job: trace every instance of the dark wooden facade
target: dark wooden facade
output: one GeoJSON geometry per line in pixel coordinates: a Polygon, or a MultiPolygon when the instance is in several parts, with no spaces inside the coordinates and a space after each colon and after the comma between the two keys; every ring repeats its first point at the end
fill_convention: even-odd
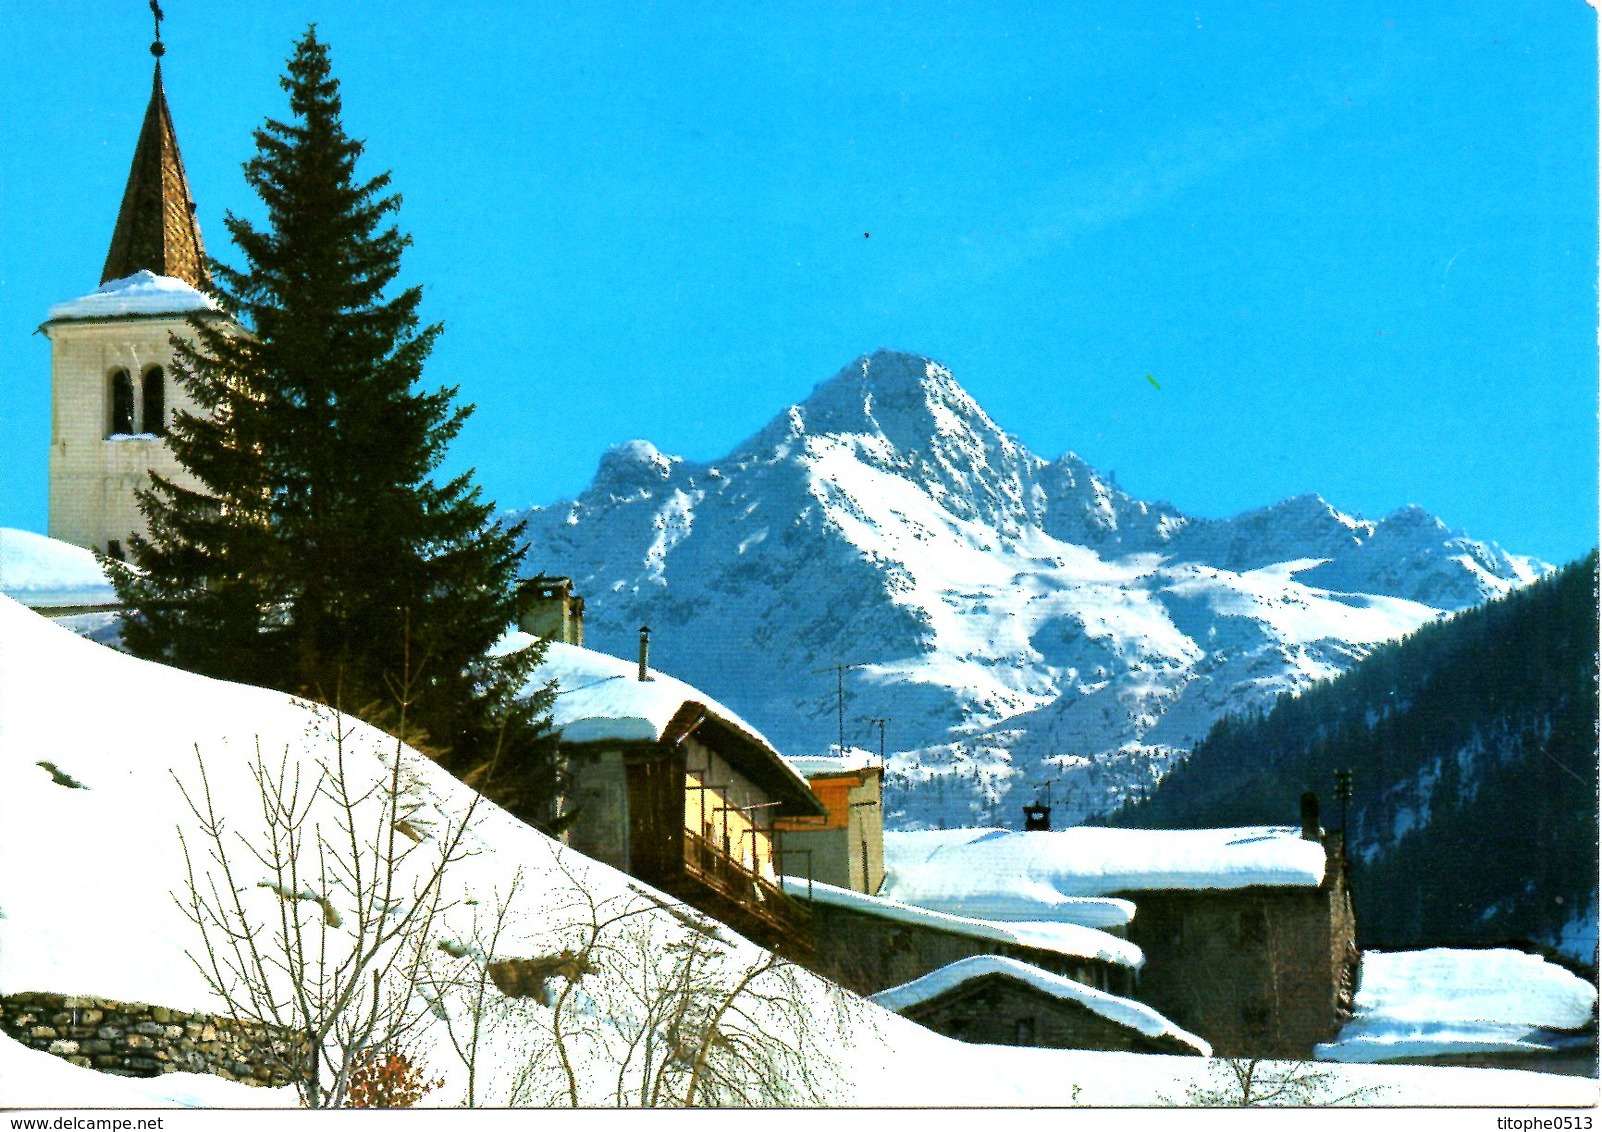
{"type": "Polygon", "coordinates": [[[563,747],[574,783],[575,811],[566,839],[576,849],[620,869],[702,911],[758,943],[786,954],[803,957],[810,952],[811,934],[806,908],[783,894],[772,874],[772,851],[764,851],[772,836],[760,823],[772,821],[767,812],[805,814],[821,813],[822,807],[799,782],[776,769],[778,756],[738,729],[711,716],[701,704],[687,703],[657,741],[604,741],[563,747]],[[708,797],[720,803],[721,823],[697,821],[697,802],[704,812],[708,797]],[[714,763],[730,780],[713,787],[703,782],[714,763]],[[731,813],[741,828],[730,832],[731,813]],[[760,799],[741,806],[740,798],[760,799]]]}

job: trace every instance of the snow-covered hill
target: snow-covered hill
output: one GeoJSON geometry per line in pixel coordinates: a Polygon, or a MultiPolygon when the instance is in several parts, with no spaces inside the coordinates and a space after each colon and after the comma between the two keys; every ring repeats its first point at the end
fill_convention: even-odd
{"type": "Polygon", "coordinates": [[[1007,435],[937,362],[885,350],[855,361],[721,460],[692,464],[637,439],[605,454],[593,483],[576,500],[518,513],[528,523],[529,570],[572,576],[587,599],[587,640],[625,655],[640,624],[649,624],[661,663],[739,709],[790,753],[820,753],[839,743],[835,665],[846,664],[845,744],[874,748],[873,718],[889,718],[891,824],[907,828],[1012,823],[1043,780],[1053,780],[1059,822],[1099,812],[1153,781],[1224,712],[1254,707],[1348,666],[1376,644],[1537,577],[1545,565],[1469,539],[1415,507],[1374,523],[1352,517],[1309,494],[1227,520],[1192,519],[1168,504],[1135,500],[1072,453],[1047,462],[1007,435]]]}
{"type": "MultiPolygon", "coordinates": [[[[227,1011],[190,956],[205,954],[200,931],[179,906],[188,896],[186,844],[205,892],[257,922],[249,945],[282,954],[282,926],[297,923],[310,935],[313,976],[343,961],[362,921],[359,883],[328,861],[377,861],[388,843],[416,844],[375,922],[400,922],[452,829],[473,813],[460,856],[446,868],[436,917],[395,943],[399,954],[427,960],[409,1005],[418,1025],[405,1044],[426,1078],[444,1078],[424,1103],[454,1107],[468,1099],[469,1075],[460,1047],[472,1036],[474,975],[492,959],[541,957],[584,943],[594,908],[635,913],[552,984],[570,990],[565,1037],[581,1103],[610,1105],[618,1089],[638,1087],[644,1056],[674,1080],[662,1057],[683,1058],[685,1032],[671,1032],[676,1013],[650,1015],[653,970],[740,973],[766,953],[612,869],[566,851],[489,805],[426,760],[367,727],[276,693],[213,681],[125,656],[79,638],[0,596],[0,996],[27,992],[102,997],[192,1011],[227,1011]],[[306,852],[294,887],[276,880],[253,763],[300,787],[305,814],[291,828],[327,839],[320,853],[306,852]],[[353,842],[334,837],[343,821],[329,772],[340,768],[360,819],[353,842]],[[386,822],[385,788],[397,768],[405,799],[404,823],[386,822]],[[235,869],[231,887],[209,888],[219,845],[235,869]],[[184,799],[184,791],[222,822],[216,842],[184,799]]],[[[971,1046],[938,1036],[801,972],[773,1003],[741,1000],[750,1029],[806,1056],[811,1089],[798,1079],[780,1083],[802,1096],[855,1105],[1140,1105],[1184,1100],[1187,1088],[1212,1083],[1221,1068],[1201,1058],[971,1046]]],[[[108,1078],[0,1036],[0,1107],[294,1104],[294,1091],[252,1089],[210,1077],[108,1078]]],[[[489,986],[472,1086],[478,1104],[567,1103],[566,1077],[552,1061],[554,1007],[538,997],[508,999],[489,986]]],[[[1527,1073],[1356,1066],[1335,1069],[1329,1096],[1376,1086],[1368,1102],[1406,1104],[1590,1104],[1595,1082],[1527,1073]]]]}

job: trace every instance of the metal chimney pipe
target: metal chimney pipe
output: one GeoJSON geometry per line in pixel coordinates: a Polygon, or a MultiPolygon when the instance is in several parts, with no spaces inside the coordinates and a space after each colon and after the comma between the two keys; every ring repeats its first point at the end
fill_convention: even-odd
{"type": "Polygon", "coordinates": [[[649,637],[652,630],[647,626],[642,626],[639,631],[640,637],[638,676],[639,681],[646,682],[651,679],[648,673],[649,649],[649,637]]]}

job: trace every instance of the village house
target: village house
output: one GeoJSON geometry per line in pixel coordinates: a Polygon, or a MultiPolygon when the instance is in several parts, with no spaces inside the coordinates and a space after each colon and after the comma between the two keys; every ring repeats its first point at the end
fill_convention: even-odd
{"type": "Polygon", "coordinates": [[[935,1031],[963,1041],[984,1044],[1211,1056],[1211,1048],[1206,1041],[1181,1029],[1148,1006],[1045,971],[1033,965],[1005,956],[983,955],[960,960],[913,981],[871,996],[872,1001],[935,1031]]]}
{"type": "MultiPolygon", "coordinates": [[[[782,893],[777,868],[775,824],[779,819],[817,817],[826,813],[803,779],[755,728],[705,694],[649,667],[648,630],[643,630],[637,665],[552,637],[536,680],[556,682],[557,693],[552,715],[568,786],[555,817],[569,817],[561,837],[574,850],[613,866],[693,906],[765,946],[794,955],[805,954],[811,943],[804,907],[782,893]]],[[[570,639],[582,630],[582,606],[575,614],[570,584],[543,586],[524,624],[564,624],[547,606],[557,602],[567,606],[564,631],[570,639]]]]}
{"type": "Polygon", "coordinates": [[[784,881],[786,891],[810,907],[813,949],[809,964],[813,970],[865,996],[911,981],[963,959],[983,955],[1010,957],[1045,971],[1112,994],[1129,994],[1145,959],[1139,947],[1111,931],[1062,922],[1003,922],[920,908],[898,901],[791,876],[784,881]]]}
{"type": "Polygon", "coordinates": [[[823,816],[783,818],[776,822],[781,848],[781,863],[786,872],[857,892],[876,894],[883,881],[883,767],[866,763],[847,767],[839,757],[813,758],[800,757],[789,760],[806,777],[813,792],[828,812],[823,816]]]}
{"type": "Polygon", "coordinates": [[[89,550],[27,531],[0,528],[0,592],[44,616],[56,620],[77,631],[85,631],[91,622],[108,620],[121,606],[99,560],[89,550]]]}
{"type": "Polygon", "coordinates": [[[1207,1039],[1219,1055],[1310,1057],[1316,1044],[1330,1041],[1348,1016],[1357,957],[1349,872],[1338,837],[1324,835],[1317,825],[1316,803],[1301,827],[1158,831],[1081,827],[1059,831],[966,831],[890,834],[885,847],[890,870],[884,893],[910,905],[1006,920],[1073,919],[1078,898],[1112,896],[1135,906],[1126,935],[1146,955],[1133,996],[1207,1039]]]}
{"type": "Polygon", "coordinates": [[[1526,943],[1512,947],[1439,947],[1403,952],[1365,951],[1361,961],[1353,1014],[1334,1041],[1317,1049],[1317,1059],[1337,1062],[1436,1065],[1519,1070],[1597,1077],[1598,1069],[1597,989],[1593,970],[1546,946],[1526,943]]]}

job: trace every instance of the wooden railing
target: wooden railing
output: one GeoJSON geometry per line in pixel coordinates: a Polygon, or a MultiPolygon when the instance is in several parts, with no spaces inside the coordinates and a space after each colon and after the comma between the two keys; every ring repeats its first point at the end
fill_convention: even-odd
{"type": "Polygon", "coordinates": [[[703,883],[718,890],[750,913],[787,933],[804,933],[808,927],[809,917],[805,908],[785,895],[780,888],[723,852],[720,846],[686,829],[684,836],[686,870],[703,883]]]}

